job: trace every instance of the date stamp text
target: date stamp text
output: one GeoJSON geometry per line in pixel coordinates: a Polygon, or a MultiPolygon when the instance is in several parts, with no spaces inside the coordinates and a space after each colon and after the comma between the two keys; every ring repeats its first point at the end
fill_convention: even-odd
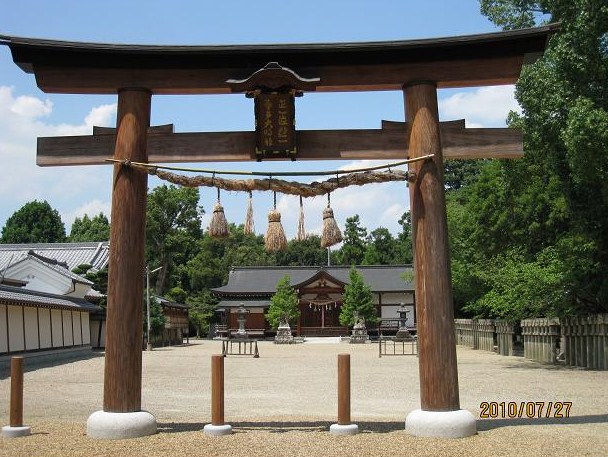
{"type": "Polygon", "coordinates": [[[572,406],[572,402],[548,402],[540,401],[506,402],[482,402],[480,405],[480,418],[569,418],[570,412],[572,406]]]}

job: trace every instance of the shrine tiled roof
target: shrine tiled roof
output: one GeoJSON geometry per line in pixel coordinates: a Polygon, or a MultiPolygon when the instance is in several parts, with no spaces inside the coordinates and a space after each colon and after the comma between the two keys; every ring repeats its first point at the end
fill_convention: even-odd
{"type": "MultiPolygon", "coordinates": [[[[349,266],[297,267],[262,267],[258,266],[246,267],[233,267],[229,274],[228,284],[212,290],[219,296],[239,295],[252,297],[257,296],[271,295],[275,292],[278,281],[286,275],[290,275],[290,284],[295,285],[305,283],[320,272],[325,272],[329,278],[333,278],[342,283],[349,284],[349,266]]],[[[405,272],[413,273],[412,265],[374,265],[372,266],[357,266],[356,268],[362,275],[366,284],[370,286],[373,292],[394,292],[413,291],[414,287],[410,278],[404,276],[405,272]]]]}

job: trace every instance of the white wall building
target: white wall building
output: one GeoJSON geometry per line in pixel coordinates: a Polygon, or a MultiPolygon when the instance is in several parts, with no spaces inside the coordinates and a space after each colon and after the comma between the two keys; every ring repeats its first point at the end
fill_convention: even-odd
{"type": "Polygon", "coordinates": [[[0,360],[18,354],[25,354],[29,356],[68,353],[91,350],[92,334],[96,337],[98,332],[92,325],[91,313],[98,312],[100,308],[84,298],[95,293],[92,282],[70,271],[77,266],[83,264],[91,265],[95,262],[97,266],[103,268],[107,263],[107,243],[59,243],[61,244],[0,245],[0,347],[0,360]],[[58,255],[59,259],[47,257],[49,253],[58,255]],[[71,266],[67,260],[73,261],[71,266]]]}

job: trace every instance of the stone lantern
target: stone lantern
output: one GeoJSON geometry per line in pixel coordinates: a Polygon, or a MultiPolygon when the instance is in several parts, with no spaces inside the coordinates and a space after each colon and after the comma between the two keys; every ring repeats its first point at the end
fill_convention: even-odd
{"type": "Polygon", "coordinates": [[[369,337],[368,336],[364,318],[360,318],[358,313],[356,310],[353,314],[353,318],[355,322],[350,340],[350,343],[356,344],[357,343],[365,343],[369,341],[369,337]]]}
{"type": "Polygon", "coordinates": [[[237,320],[239,327],[235,335],[235,338],[245,339],[249,337],[248,336],[245,326],[247,318],[247,315],[251,312],[245,308],[242,302],[236,311],[237,316],[237,320]]]}
{"type": "Polygon", "coordinates": [[[407,329],[406,325],[407,319],[407,315],[410,311],[406,307],[404,303],[400,303],[400,305],[396,312],[399,314],[399,327],[395,339],[397,341],[412,341],[413,337],[407,329]]]}

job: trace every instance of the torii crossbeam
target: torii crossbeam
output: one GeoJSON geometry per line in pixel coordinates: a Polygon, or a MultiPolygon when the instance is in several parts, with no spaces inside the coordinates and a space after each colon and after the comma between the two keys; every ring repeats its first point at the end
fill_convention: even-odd
{"type": "MultiPolygon", "coordinates": [[[[403,90],[407,124],[386,124],[379,130],[297,132],[303,159],[415,158],[433,154],[433,159],[413,164],[417,179],[410,186],[415,264],[421,407],[407,416],[406,431],[419,436],[462,437],[476,433],[475,419],[470,412],[460,409],[443,175],[444,157],[513,157],[522,153],[521,134],[513,130],[467,130],[460,124],[439,124],[436,88],[483,86],[515,83],[523,65],[543,54],[548,38],[559,26],[549,26],[488,34],[421,40],[361,43],[230,46],[146,46],[79,43],[0,36],[0,43],[10,47],[15,63],[27,72],[35,74],[38,86],[47,93],[118,94],[117,131],[85,137],[39,139],[39,165],[61,165],[99,163],[110,155],[118,160],[171,162],[217,160],[251,160],[252,132],[175,134],[167,127],[149,131],[152,94],[227,94],[233,92],[227,81],[244,81],[255,71],[277,62],[301,76],[303,81],[315,81],[314,91],[346,91],[403,90]]],[[[156,432],[156,421],[151,414],[141,411],[142,337],[142,310],[147,174],[118,164],[114,165],[103,408],[89,418],[87,429],[90,436],[102,438],[121,438],[141,436],[156,432]]]]}
{"type": "MultiPolygon", "coordinates": [[[[383,128],[362,130],[330,130],[298,131],[297,140],[298,160],[362,160],[366,159],[399,160],[409,156],[408,147],[408,124],[395,122],[383,122],[383,128]]],[[[247,161],[254,160],[255,132],[246,132],[173,133],[171,126],[164,126],[163,130],[151,127],[147,136],[147,146],[148,160],[152,163],[177,163],[247,161]]],[[[440,127],[444,159],[517,158],[523,154],[521,130],[511,128],[466,128],[463,121],[441,122],[440,127]]],[[[116,139],[116,130],[95,128],[93,136],[38,137],[37,165],[43,166],[93,165],[106,163],[105,159],[113,157],[116,139]]]]}

